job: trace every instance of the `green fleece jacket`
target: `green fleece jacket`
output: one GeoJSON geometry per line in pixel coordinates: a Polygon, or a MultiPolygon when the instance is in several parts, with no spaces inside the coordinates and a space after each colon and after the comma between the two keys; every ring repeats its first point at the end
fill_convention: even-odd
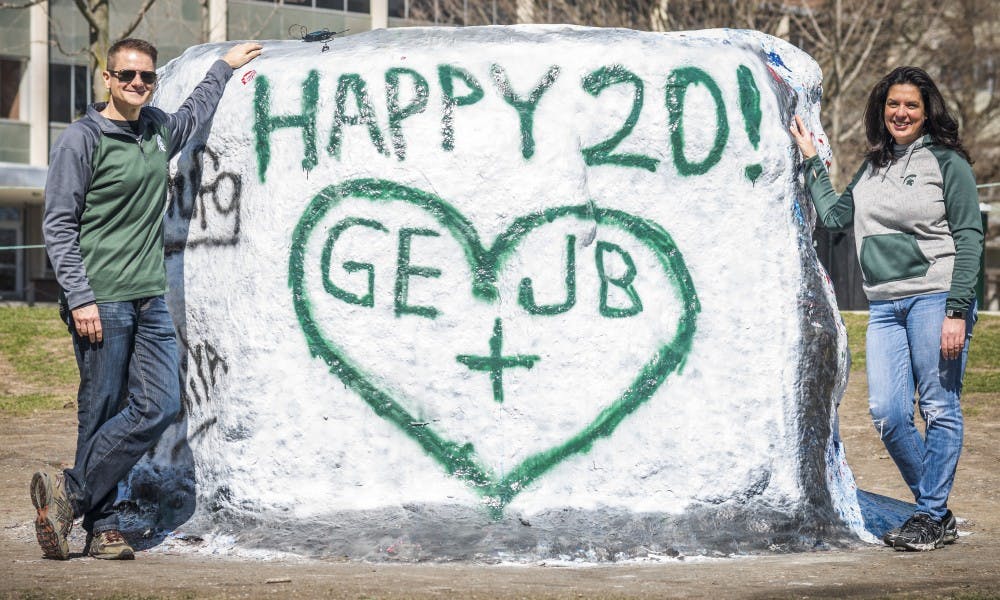
{"type": "Polygon", "coordinates": [[[929,135],[906,146],[896,146],[895,158],[886,168],[874,168],[866,159],[844,192],[838,196],[832,186],[826,169],[818,155],[807,159],[805,179],[821,223],[830,230],[842,230],[854,226],[857,254],[864,277],[864,290],[869,300],[889,300],[937,292],[948,292],[947,309],[967,310],[975,296],[975,287],[979,273],[984,237],[974,176],[970,164],[955,151],[935,143],[929,135]]]}
{"type": "Polygon", "coordinates": [[[162,295],[166,290],[163,238],[163,217],[166,207],[168,183],[168,163],[197,131],[210,122],[232,72],[228,64],[220,60],[214,63],[177,112],[169,114],[153,107],[142,107],[138,121],[138,133],[125,129],[102,116],[103,103],[90,106],[85,116],[69,126],[52,146],[46,184],[43,229],[48,254],[70,310],[95,302],[127,301],[162,295]]]}

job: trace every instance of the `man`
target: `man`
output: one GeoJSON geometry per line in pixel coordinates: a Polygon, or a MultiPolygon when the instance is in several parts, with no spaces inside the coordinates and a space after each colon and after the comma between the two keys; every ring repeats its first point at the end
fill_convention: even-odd
{"type": "Polygon", "coordinates": [[[36,472],[31,481],[31,498],[37,510],[36,534],[46,558],[67,559],[70,553],[67,538],[75,517],[83,516],[89,555],[105,559],[133,559],[135,553],[120,533],[114,504],[119,483],[143,454],[152,447],[180,410],[179,360],[173,324],[163,297],[166,290],[162,220],[166,204],[169,161],[212,116],[233,71],[259,55],[262,47],[256,43],[238,44],[212,65],[203,79],[175,114],[146,106],[156,85],[156,49],[146,41],[126,38],[111,46],[103,76],[111,101],[95,104],[60,136],[51,151],[43,226],[47,251],[62,289],[60,311],[71,332],[81,379],[78,396],[78,437],[74,467],[54,476],[36,472]]]}

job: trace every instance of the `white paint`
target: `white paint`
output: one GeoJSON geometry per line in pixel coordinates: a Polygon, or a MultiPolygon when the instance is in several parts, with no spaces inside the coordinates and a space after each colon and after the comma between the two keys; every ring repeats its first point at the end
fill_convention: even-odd
{"type": "MultiPolygon", "coordinates": [[[[780,40],[752,32],[710,31],[667,35],[558,26],[386,30],[335,40],[324,54],[317,43],[267,42],[262,56],[233,75],[206,141],[218,161],[204,157],[203,187],[217,182],[216,200],[203,188],[204,205],[189,223],[168,218],[167,241],[188,246],[168,259],[174,315],[188,344],[188,431],[198,478],[198,524],[229,530],[226,519],[245,514],[264,520],[346,523],[347,516],[452,509],[467,519],[442,520],[437,536],[489,527],[517,528],[518,517],[544,532],[532,552],[491,546],[503,560],[567,555],[555,547],[579,525],[562,528],[552,514],[590,515],[595,528],[617,528],[609,515],[663,516],[673,537],[643,541],[626,530],[616,532],[629,547],[647,544],[709,550],[718,544],[668,526],[700,512],[756,522],[731,537],[751,548],[781,528],[754,516],[773,513],[795,521],[817,484],[851,531],[863,532],[851,472],[831,434],[807,451],[798,440],[817,409],[803,409],[802,380],[808,369],[825,368],[832,392],[812,404],[822,407],[818,430],[829,429],[845,380],[847,353],[843,325],[815,324],[837,347],[836,365],[804,351],[804,296],[824,315],[836,315],[830,287],[810,279],[821,271],[807,239],[813,222],[796,174],[797,156],[789,137],[787,100],[794,95],[809,127],[818,131],[819,69],[807,55],[780,40]],[[310,202],[325,187],[360,178],[378,178],[433,194],[462,212],[487,247],[520,216],[558,206],[585,204],[623,211],[657,224],[671,235],[691,275],[702,308],[687,361],[610,434],[536,478],[506,506],[503,520],[494,523],[473,486],[452,476],[397,425],[384,420],[310,352],[289,289],[289,258],[296,226],[310,202]],[[684,66],[701,68],[720,86],[729,132],[720,162],[703,175],[681,176],[673,160],[665,96],[666,74],[684,66]],[[384,73],[392,66],[413,69],[427,79],[430,95],[425,111],[403,120],[406,160],[378,153],[363,126],[346,126],[340,159],[325,150],[332,126],[338,77],[352,72],[365,79],[379,129],[389,145],[384,73]],[[261,183],[255,150],[254,73],[270,82],[272,115],[300,114],[303,84],[312,68],[319,73],[318,165],[306,173],[301,128],[279,128],[270,135],[271,160],[261,183]],[[602,66],[619,64],[643,79],[645,99],[634,131],[613,151],[644,154],[659,161],[655,172],[633,167],[586,165],[580,151],[615,134],[630,113],[633,87],[614,85],[595,97],[583,91],[582,79],[602,66]],[[534,156],[523,158],[517,113],[502,98],[489,72],[492,64],[502,65],[518,95],[526,96],[552,64],[561,68],[556,82],[541,96],[534,118],[534,156]],[[462,66],[483,85],[483,100],[454,110],[454,151],[442,150],[442,91],[436,69],[443,64],[462,66]],[[760,144],[752,147],[740,108],[737,67],[748,67],[760,92],[760,144]],[[200,373],[195,354],[207,345],[226,363],[211,376],[203,353],[200,373]],[[803,474],[799,460],[814,453],[827,471],[803,474]],[[238,211],[228,213],[236,179],[242,188],[238,211]],[[751,163],[764,167],[755,184],[743,174],[751,163]]],[[[535,454],[569,440],[615,401],[661,344],[670,342],[678,326],[681,302],[650,250],[622,232],[582,220],[560,220],[531,232],[501,272],[499,304],[472,297],[469,265],[454,237],[424,209],[349,198],[328,211],[306,245],[305,290],[324,337],[421,423],[458,444],[472,443],[479,462],[501,477],[535,454]],[[598,241],[614,242],[633,256],[643,311],[632,318],[602,318],[594,253],[598,241]],[[367,272],[345,272],[344,261],[374,264],[374,307],[351,305],[323,291],[319,266],[327,230],[348,216],[378,220],[389,233],[356,226],[342,235],[332,255],[330,277],[338,286],[363,295],[367,272]],[[411,276],[409,303],[439,308],[438,319],[394,314],[393,299],[399,228],[433,228],[440,237],[413,237],[411,264],[441,269],[440,278],[411,276]],[[503,320],[503,354],[538,355],[536,366],[504,371],[504,404],[493,402],[489,373],[467,369],[456,355],[487,355],[495,317],[503,320]],[[561,316],[530,316],[516,302],[519,281],[531,277],[538,303],[558,304],[565,296],[566,235],[576,235],[577,304],[561,316]]],[[[155,103],[166,111],[176,109],[225,45],[195,47],[164,68],[155,103]]],[[[713,98],[702,84],[688,87],[683,123],[688,161],[706,158],[717,131],[713,98]]],[[[435,533],[421,536],[403,527],[401,539],[415,549],[408,557],[434,557],[435,533]]],[[[600,536],[581,542],[598,561],[630,554],[603,553],[600,536]]],[[[369,557],[392,555],[373,547],[344,553],[369,557]]],[[[195,158],[189,148],[176,164],[186,174],[195,158]]],[[[608,271],[619,276],[625,265],[609,253],[608,271]]],[[[610,287],[613,305],[629,305],[621,289],[610,287]]],[[[369,531],[342,532],[363,542],[369,531]]],[[[349,94],[347,115],[358,114],[349,94]]]]}

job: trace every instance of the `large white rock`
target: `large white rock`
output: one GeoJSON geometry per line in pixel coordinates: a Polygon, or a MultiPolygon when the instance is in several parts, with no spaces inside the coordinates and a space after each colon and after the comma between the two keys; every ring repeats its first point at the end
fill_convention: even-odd
{"type": "MultiPolygon", "coordinates": [[[[153,503],[164,528],[188,520],[186,531],[231,533],[240,545],[367,558],[617,559],[650,553],[793,549],[848,542],[864,535],[854,484],[836,436],[835,405],[843,390],[847,361],[845,334],[811,243],[812,213],[800,186],[798,157],[786,128],[796,110],[818,132],[819,70],[802,51],[764,34],[730,30],[664,34],[557,26],[451,29],[392,29],[319,43],[267,42],[262,56],[233,75],[211,128],[176,161],[167,235],[172,307],[186,351],[186,419],[132,478],[132,498],[153,503]]],[[[163,69],[155,104],[168,111],[177,108],[225,45],[195,47],[163,69]]]]}

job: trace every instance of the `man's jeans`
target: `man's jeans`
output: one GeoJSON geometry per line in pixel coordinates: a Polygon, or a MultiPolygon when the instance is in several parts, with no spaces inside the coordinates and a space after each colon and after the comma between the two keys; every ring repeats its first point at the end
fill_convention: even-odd
{"type": "Polygon", "coordinates": [[[870,318],[867,332],[866,357],[869,392],[869,406],[874,425],[915,498],[917,511],[939,520],[945,515],[963,441],[963,420],[960,403],[962,380],[976,316],[975,301],[966,316],[966,342],[960,358],[945,360],[941,353],[941,336],[947,293],[943,292],[887,301],[870,301],[870,318]],[[923,437],[914,425],[914,393],[919,394],[919,409],[926,426],[923,437]]]}
{"type": "Polygon", "coordinates": [[[118,485],[144,453],[152,447],[180,411],[180,390],[178,376],[178,356],[173,323],[162,296],[138,300],[98,304],[104,341],[94,344],[76,334],[70,312],[63,307],[62,314],[71,331],[81,379],[78,395],[78,440],[74,467],[65,471],[67,491],[76,513],[84,516],[84,528],[93,534],[118,528],[118,519],[114,507],[118,485]]]}

